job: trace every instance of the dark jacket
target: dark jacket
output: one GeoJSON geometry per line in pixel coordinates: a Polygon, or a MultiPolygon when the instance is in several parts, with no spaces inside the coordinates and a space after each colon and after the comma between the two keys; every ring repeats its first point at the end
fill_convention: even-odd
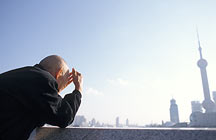
{"type": "Polygon", "coordinates": [[[13,70],[0,74],[0,140],[26,140],[34,128],[44,125],[45,123],[58,126],[63,128],[67,126],[72,123],[75,115],[80,105],[81,101],[81,93],[76,90],[62,98],[58,94],[58,87],[57,83],[55,79],[51,74],[44,70],[39,64],[33,66],[25,67],[13,70]]]}

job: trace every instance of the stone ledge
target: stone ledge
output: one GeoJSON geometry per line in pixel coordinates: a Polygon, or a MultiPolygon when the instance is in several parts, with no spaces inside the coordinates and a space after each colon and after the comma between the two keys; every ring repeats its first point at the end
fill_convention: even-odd
{"type": "Polygon", "coordinates": [[[139,128],[141,129],[133,128],[124,129],[112,128],[64,128],[64,129],[49,127],[44,127],[36,130],[36,135],[35,139],[38,140],[215,140],[216,138],[216,129],[212,128],[159,128],[139,128]]]}

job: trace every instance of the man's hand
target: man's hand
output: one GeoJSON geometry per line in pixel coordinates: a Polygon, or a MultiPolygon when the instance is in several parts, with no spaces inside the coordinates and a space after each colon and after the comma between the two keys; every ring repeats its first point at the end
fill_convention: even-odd
{"type": "Polygon", "coordinates": [[[75,85],[75,89],[81,92],[82,92],[83,78],[81,74],[81,73],[78,72],[73,68],[71,73],[70,74],[72,78],[71,81],[73,81],[74,85],[75,85]]]}

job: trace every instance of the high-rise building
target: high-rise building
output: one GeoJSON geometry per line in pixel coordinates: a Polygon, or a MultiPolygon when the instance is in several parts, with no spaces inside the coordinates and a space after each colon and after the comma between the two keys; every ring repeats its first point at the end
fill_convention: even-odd
{"type": "Polygon", "coordinates": [[[116,120],[116,127],[119,127],[120,126],[119,121],[119,117],[117,117],[116,120]]]}
{"type": "Polygon", "coordinates": [[[171,103],[170,106],[170,121],[174,123],[179,123],[179,118],[178,107],[176,103],[176,100],[175,99],[171,99],[170,102],[171,103]]]}
{"type": "Polygon", "coordinates": [[[89,123],[90,125],[90,127],[94,127],[96,125],[96,121],[94,117],[89,123]]]}
{"type": "Polygon", "coordinates": [[[192,101],[191,104],[192,109],[192,113],[197,112],[203,112],[202,108],[202,104],[198,101],[192,101]]]}
{"type": "Polygon", "coordinates": [[[126,119],[126,126],[129,126],[129,119],[126,119]]]}
{"type": "Polygon", "coordinates": [[[202,104],[202,105],[206,112],[214,112],[215,108],[215,104],[214,103],[211,99],[210,93],[208,80],[206,68],[208,64],[206,60],[202,58],[204,57],[202,55],[202,50],[199,39],[199,35],[197,33],[198,38],[199,50],[200,58],[197,63],[197,64],[200,69],[202,82],[204,96],[204,100],[202,104]]]}

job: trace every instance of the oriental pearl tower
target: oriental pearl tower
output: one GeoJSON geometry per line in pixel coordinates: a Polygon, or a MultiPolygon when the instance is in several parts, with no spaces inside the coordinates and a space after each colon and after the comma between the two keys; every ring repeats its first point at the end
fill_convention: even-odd
{"type": "Polygon", "coordinates": [[[202,49],[200,44],[199,35],[197,31],[198,42],[199,48],[199,50],[200,58],[197,63],[197,64],[200,69],[201,74],[202,82],[204,97],[204,101],[202,103],[203,108],[205,109],[206,113],[211,112],[215,112],[215,105],[213,101],[211,100],[209,87],[207,73],[206,68],[208,64],[206,60],[204,59],[203,58],[202,53],[202,49]]]}

